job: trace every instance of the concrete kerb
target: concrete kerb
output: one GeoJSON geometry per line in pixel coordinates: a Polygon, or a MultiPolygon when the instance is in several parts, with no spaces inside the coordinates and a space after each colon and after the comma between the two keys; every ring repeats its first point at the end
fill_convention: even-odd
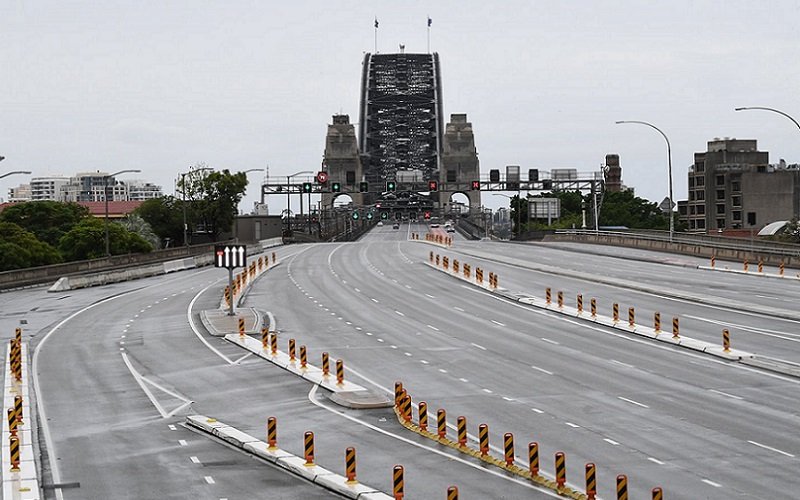
{"type": "Polygon", "coordinates": [[[686,337],[682,335],[678,338],[673,338],[671,331],[664,331],[656,332],[653,328],[638,324],[631,328],[626,321],[614,322],[612,318],[598,314],[594,319],[585,310],[579,313],[575,307],[566,306],[559,308],[554,302],[548,305],[544,300],[529,296],[523,296],[509,293],[507,289],[498,288],[492,291],[488,286],[477,284],[472,280],[440,268],[425,260],[426,265],[446,274],[488,291],[502,296],[510,300],[598,324],[618,330],[708,354],[731,361],[739,361],[746,358],[753,358],[755,354],[744,351],[732,349],[727,353],[718,345],[686,337]]]}
{"type": "Polygon", "coordinates": [[[349,483],[346,478],[318,465],[306,465],[305,459],[278,448],[270,450],[267,443],[214,419],[201,415],[191,415],[186,417],[186,424],[190,427],[211,435],[233,446],[282,468],[319,486],[349,498],[360,500],[391,500],[392,497],[375,488],[359,483],[349,483]]]}

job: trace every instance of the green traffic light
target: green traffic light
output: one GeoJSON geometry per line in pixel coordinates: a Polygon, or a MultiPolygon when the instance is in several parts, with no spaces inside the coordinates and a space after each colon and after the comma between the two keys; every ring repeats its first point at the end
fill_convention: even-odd
{"type": "Polygon", "coordinates": [[[359,213],[357,212],[353,212],[352,215],[352,219],[355,220],[359,219],[359,213]]]}
{"type": "Polygon", "coordinates": [[[340,192],[341,190],[341,184],[337,182],[336,182],[332,184],[332,191],[335,192],[340,192]]]}

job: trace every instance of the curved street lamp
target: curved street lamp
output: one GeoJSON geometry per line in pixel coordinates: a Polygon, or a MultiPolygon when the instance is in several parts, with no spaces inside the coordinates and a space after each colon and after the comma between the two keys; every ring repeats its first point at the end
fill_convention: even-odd
{"type": "Polygon", "coordinates": [[[1,179],[8,176],[16,174],[28,174],[28,175],[32,173],[31,171],[13,171],[0,175],[0,179],[1,179]]]}
{"type": "Polygon", "coordinates": [[[671,146],[668,138],[664,132],[653,124],[644,121],[626,120],[616,121],[615,124],[626,124],[628,123],[645,125],[657,131],[663,137],[667,144],[668,158],[669,191],[669,240],[671,244],[673,241],[674,231],[673,196],[673,183],[671,159],[671,146]]]}
{"type": "Polygon", "coordinates": [[[735,108],[735,111],[752,110],[761,110],[770,111],[781,115],[791,120],[800,130],[800,123],[788,114],[782,111],[773,108],[765,107],[759,107],[739,107],[735,108]]]}
{"type": "Polygon", "coordinates": [[[105,240],[105,252],[107,257],[111,257],[110,249],[110,245],[108,219],[109,212],[108,197],[108,179],[124,173],[139,173],[142,171],[138,169],[127,169],[103,176],[104,188],[105,214],[104,218],[105,240]]]}

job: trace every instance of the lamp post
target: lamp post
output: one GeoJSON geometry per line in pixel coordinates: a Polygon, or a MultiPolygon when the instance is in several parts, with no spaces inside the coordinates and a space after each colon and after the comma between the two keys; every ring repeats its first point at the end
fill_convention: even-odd
{"type": "Polygon", "coordinates": [[[793,117],[786,113],[782,111],[773,108],[765,107],[737,107],[734,111],[753,110],[761,110],[770,111],[781,115],[791,120],[800,130],[800,124],[793,117]]]}
{"type": "MultiPolygon", "coordinates": [[[[306,169],[306,171],[302,171],[289,175],[287,175],[287,232],[290,236],[291,232],[291,220],[290,216],[288,216],[291,212],[290,207],[290,183],[292,178],[299,175],[307,175],[315,173],[306,169]]],[[[302,217],[302,190],[300,193],[301,213],[302,217]]]]}
{"type": "Polygon", "coordinates": [[[13,171],[0,175],[0,179],[1,179],[8,176],[16,174],[28,174],[28,175],[32,173],[31,171],[13,171]]]}
{"type": "MultiPolygon", "coordinates": [[[[516,210],[517,220],[517,230],[516,234],[518,237],[520,232],[521,226],[520,228],[521,220],[521,198],[518,194],[518,206],[516,210]]],[[[509,199],[509,206],[511,206],[511,200],[514,198],[511,196],[499,193],[493,193],[493,196],[501,196],[505,197],[509,199]]],[[[512,236],[514,236],[514,232],[512,230],[512,236]]]]}
{"type": "Polygon", "coordinates": [[[110,244],[108,220],[109,213],[108,196],[108,179],[124,173],[139,173],[142,171],[138,169],[127,169],[108,174],[103,177],[104,189],[105,214],[104,217],[105,241],[105,252],[107,257],[111,257],[110,248],[110,244]]]}
{"type": "Polygon", "coordinates": [[[183,241],[184,247],[188,247],[188,243],[187,230],[188,230],[187,221],[186,205],[185,190],[186,189],[185,180],[186,175],[191,173],[209,170],[214,170],[209,167],[203,167],[195,169],[190,168],[189,172],[181,173],[182,193],[182,204],[183,226],[183,241]]]}
{"type": "Polygon", "coordinates": [[[671,159],[671,148],[669,140],[664,132],[653,124],[642,121],[633,121],[623,120],[621,121],[616,121],[615,124],[628,124],[628,123],[645,125],[655,130],[662,135],[667,144],[668,160],[669,190],[669,209],[668,213],[669,217],[669,240],[671,244],[673,242],[674,232],[673,201],[673,183],[671,159]]]}

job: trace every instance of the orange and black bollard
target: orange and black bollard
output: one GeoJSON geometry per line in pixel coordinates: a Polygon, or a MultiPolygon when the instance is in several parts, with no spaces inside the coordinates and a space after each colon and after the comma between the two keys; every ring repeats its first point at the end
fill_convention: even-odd
{"type": "Polygon", "coordinates": [[[433,262],[434,260],[434,253],[435,252],[431,251],[430,250],[429,257],[430,262],[433,262]]]}
{"type": "Polygon", "coordinates": [[[561,291],[560,290],[557,294],[558,307],[561,308],[563,308],[564,303],[563,298],[563,292],[561,291]]]}
{"type": "Polygon", "coordinates": [[[16,413],[13,408],[8,408],[7,411],[8,425],[11,435],[17,435],[17,424],[16,413]]]}
{"type": "Polygon", "coordinates": [[[514,463],[514,441],[512,433],[504,433],[504,455],[506,466],[512,466],[514,463]]]}
{"type": "Polygon", "coordinates": [[[613,303],[612,308],[612,318],[614,323],[617,323],[619,320],[619,304],[617,303],[613,303]]]}
{"type": "Polygon", "coordinates": [[[301,345],[299,349],[300,355],[300,366],[303,370],[307,368],[307,349],[305,345],[301,345]]]}
{"type": "Polygon", "coordinates": [[[625,474],[621,474],[617,476],[616,480],[617,500],[628,500],[627,478],[625,474]]]}
{"type": "Polygon", "coordinates": [[[322,370],[324,378],[329,376],[329,355],[327,352],[323,352],[322,355],[322,370]]]}
{"type": "Polygon", "coordinates": [[[267,423],[267,437],[268,447],[271,451],[277,448],[277,419],[273,416],[269,416],[267,423]]]}
{"type": "Polygon", "coordinates": [[[423,431],[427,431],[428,423],[427,407],[427,403],[423,401],[419,403],[418,409],[419,421],[418,419],[419,424],[419,428],[423,431]]]}
{"type": "Polygon", "coordinates": [[[551,290],[548,286],[545,291],[545,295],[546,303],[547,305],[551,304],[551,290]]]}
{"type": "Polygon", "coordinates": [[[401,396],[403,389],[403,385],[401,381],[396,381],[394,386],[395,400],[395,405],[399,410],[400,406],[401,396]]]}
{"type": "Polygon", "coordinates": [[[245,337],[245,320],[243,317],[239,317],[238,320],[238,330],[240,338],[240,339],[245,337]]]}
{"type": "Polygon", "coordinates": [[[628,321],[629,327],[634,327],[635,325],[635,312],[634,307],[629,307],[628,312],[628,321]]]}
{"type": "Polygon", "coordinates": [[[314,466],[314,433],[311,431],[306,431],[304,435],[304,454],[306,462],[305,463],[306,466],[314,466]]]}
{"type": "Polygon", "coordinates": [[[288,347],[290,362],[295,362],[295,357],[296,359],[295,352],[296,342],[293,338],[288,340],[288,347]]]}
{"type": "Polygon", "coordinates": [[[19,346],[21,346],[22,338],[22,329],[20,328],[16,328],[15,331],[15,340],[19,346]]]}
{"type": "Polygon", "coordinates": [[[278,350],[277,345],[278,337],[278,333],[279,332],[275,331],[272,333],[271,340],[271,353],[273,356],[277,355],[278,350]]]}
{"type": "Polygon", "coordinates": [[[711,259],[711,268],[714,269],[715,267],[715,263],[716,259],[714,254],[712,254],[711,259]]]}
{"type": "Polygon", "coordinates": [[[409,393],[404,391],[404,396],[402,404],[402,413],[403,417],[406,422],[411,422],[412,416],[412,399],[409,393]]]}
{"type": "Polygon", "coordinates": [[[530,442],[528,446],[529,464],[529,469],[533,477],[538,476],[539,468],[539,447],[538,442],[530,442]]]}
{"type": "Polygon", "coordinates": [[[596,499],[596,467],[594,463],[587,463],[585,466],[586,492],[587,499],[592,500],[596,499]]]}
{"type": "Polygon", "coordinates": [[[578,314],[581,314],[583,311],[583,299],[581,294],[578,294],[577,297],[577,310],[578,314]]]}
{"type": "Polygon", "coordinates": [[[344,369],[343,360],[341,359],[337,359],[336,362],[336,371],[337,385],[343,385],[344,379],[344,369]]]}
{"type": "Polygon", "coordinates": [[[272,260],[274,264],[277,260],[276,253],[274,252],[272,252],[272,260]]]}
{"type": "Polygon", "coordinates": [[[722,333],[723,339],[723,348],[724,352],[729,352],[730,350],[730,334],[728,329],[723,329],[722,333]]]}
{"type": "Polygon", "coordinates": [[[779,274],[782,278],[784,276],[785,272],[785,265],[783,260],[781,260],[779,268],[779,274]]]}
{"type": "Polygon", "coordinates": [[[393,469],[393,495],[395,500],[402,500],[404,496],[404,469],[402,465],[395,465],[393,469]]]}
{"type": "Polygon", "coordinates": [[[596,318],[597,312],[597,305],[596,300],[597,299],[593,298],[590,301],[590,306],[591,316],[592,318],[596,318]]]}
{"type": "Polygon", "coordinates": [[[565,454],[562,452],[556,452],[555,457],[555,461],[556,481],[558,488],[563,488],[566,482],[566,471],[565,454]]]}
{"type": "Polygon", "coordinates": [[[440,439],[446,439],[446,428],[447,430],[446,421],[446,411],[443,409],[439,409],[437,412],[437,434],[440,439]]]}
{"type": "Polygon", "coordinates": [[[460,447],[464,448],[467,444],[467,421],[465,416],[458,416],[457,419],[457,426],[458,442],[460,447]]]}
{"type": "Polygon", "coordinates": [[[14,408],[16,415],[18,425],[24,425],[23,412],[23,397],[18,395],[14,397],[14,408]]]}
{"type": "Polygon", "coordinates": [[[261,332],[262,348],[265,349],[268,347],[269,337],[269,331],[267,327],[262,327],[261,332]]]}
{"type": "Polygon", "coordinates": [[[435,259],[435,265],[438,267],[440,264],[440,258],[439,254],[436,254],[435,259]]]}
{"type": "Polygon", "coordinates": [[[353,483],[357,482],[356,475],[356,451],[354,447],[347,447],[345,454],[345,471],[348,483],[353,483]]]}
{"type": "Polygon", "coordinates": [[[660,312],[654,312],[654,330],[657,334],[661,332],[661,321],[660,312]]]}
{"type": "Polygon", "coordinates": [[[447,500],[458,500],[458,488],[455,486],[449,486],[447,490],[447,500]]]}
{"type": "Polygon", "coordinates": [[[679,318],[675,317],[674,317],[672,321],[672,326],[673,336],[674,340],[679,338],[679,318]]]}
{"type": "Polygon", "coordinates": [[[745,259],[743,265],[743,269],[745,273],[747,273],[749,268],[749,263],[747,259],[745,259]]]}
{"type": "Polygon", "coordinates": [[[487,456],[489,451],[489,444],[488,425],[484,423],[479,425],[479,444],[481,456],[487,456]]]}
{"type": "Polygon", "coordinates": [[[662,488],[658,487],[654,487],[652,490],[652,500],[663,500],[663,493],[662,488]]]}
{"type": "Polygon", "coordinates": [[[10,435],[9,438],[10,452],[11,472],[19,472],[20,470],[19,466],[20,462],[20,438],[16,435],[10,435]]]}
{"type": "Polygon", "coordinates": [[[763,273],[763,259],[760,258],[758,262],[758,273],[763,273]]]}

